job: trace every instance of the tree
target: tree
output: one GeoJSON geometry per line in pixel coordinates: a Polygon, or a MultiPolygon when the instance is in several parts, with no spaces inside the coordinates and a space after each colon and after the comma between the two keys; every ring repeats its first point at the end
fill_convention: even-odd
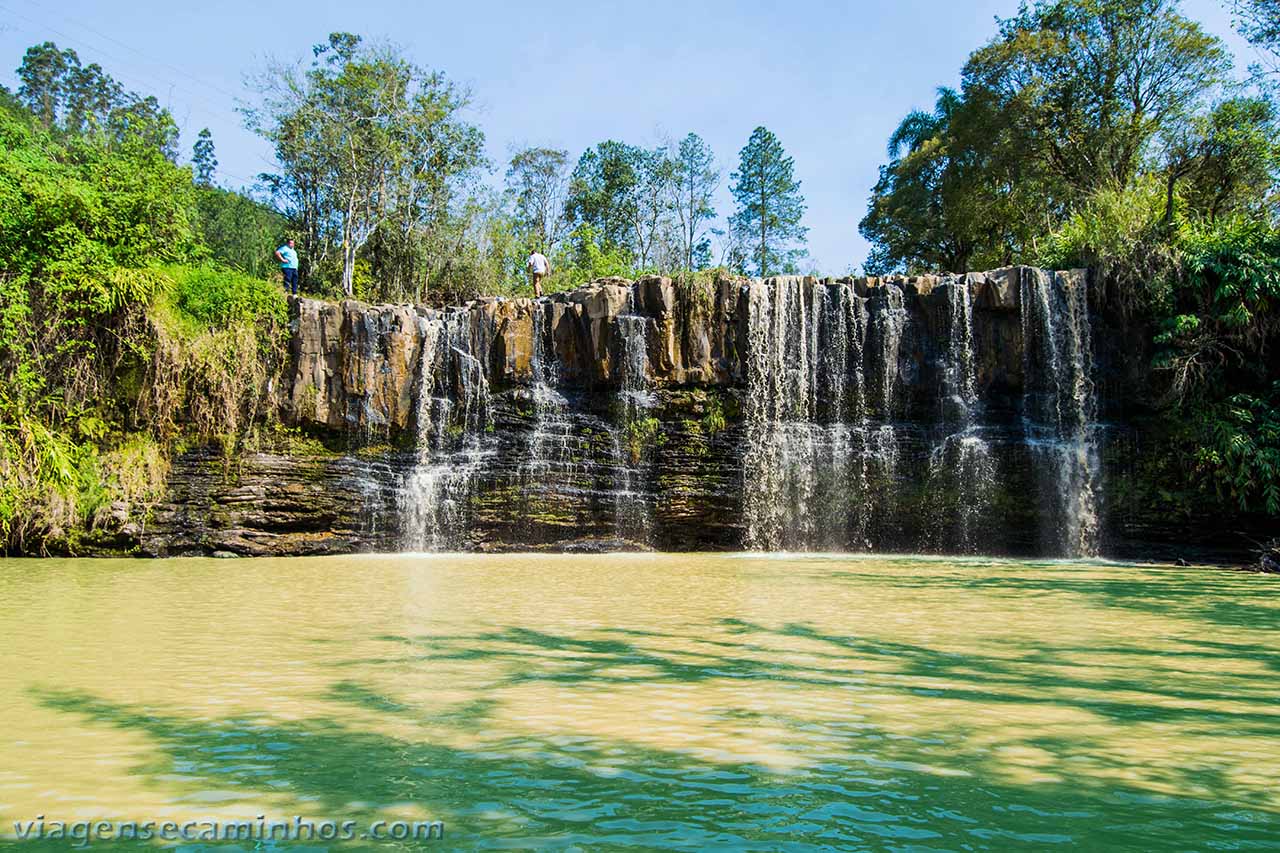
{"type": "Polygon", "coordinates": [[[1245,214],[1265,219],[1280,163],[1280,150],[1275,141],[1277,131],[1275,109],[1270,101],[1258,98],[1237,97],[1219,103],[1211,112],[1195,117],[1166,134],[1165,203],[1164,221],[1169,224],[1174,218],[1176,201],[1181,197],[1185,214],[1211,222],[1223,216],[1245,214]]]}
{"type": "Polygon", "coordinates": [[[1280,4],[1275,0],[1231,0],[1230,5],[1237,30],[1252,44],[1269,55],[1270,74],[1280,73],[1280,4]]]}
{"type": "Polygon", "coordinates": [[[756,274],[763,277],[774,274],[792,264],[801,253],[791,244],[804,242],[808,230],[800,224],[806,207],[800,191],[800,182],[794,179],[792,158],[787,155],[775,135],[762,126],[754,130],[746,146],[741,150],[739,167],[731,176],[731,191],[736,203],[736,210],[730,220],[731,230],[754,243],[753,258],[756,274]]]}
{"type": "Polygon", "coordinates": [[[584,224],[590,226],[597,241],[606,248],[630,249],[631,225],[637,213],[630,208],[635,204],[635,186],[639,179],[636,172],[636,148],[614,140],[607,140],[584,152],[572,172],[566,203],[566,213],[573,230],[584,224]]]}
{"type": "Polygon", "coordinates": [[[47,129],[55,127],[64,108],[66,99],[65,80],[68,68],[69,56],[75,56],[73,51],[60,52],[54,43],[47,41],[27,49],[17,73],[20,83],[18,94],[20,100],[47,129]]]}
{"type": "Polygon", "coordinates": [[[59,51],[55,43],[45,42],[27,49],[17,73],[20,80],[19,99],[47,129],[65,134],[90,137],[118,145],[126,140],[147,142],[159,150],[172,162],[177,156],[178,128],[170,115],[153,96],[142,97],[126,91],[96,63],[83,66],[75,52],[69,49],[59,51]]]}
{"type": "Polygon", "coordinates": [[[1010,263],[1043,224],[1037,199],[1043,187],[1043,169],[992,130],[1000,124],[987,99],[970,98],[946,88],[940,90],[933,112],[914,111],[905,117],[887,143],[890,162],[882,167],[859,231],[874,245],[864,268],[872,275],[898,271],[967,270],[975,264],[993,266],[1010,263]]]}
{"type": "Polygon", "coordinates": [[[196,197],[199,230],[202,241],[208,248],[214,261],[254,276],[265,278],[275,272],[278,267],[271,254],[288,228],[285,218],[270,207],[240,193],[210,185],[198,185],[196,197]]]}
{"type": "Polygon", "coordinates": [[[538,249],[548,255],[552,253],[564,235],[568,152],[561,149],[539,148],[526,148],[515,153],[511,158],[506,175],[507,191],[514,197],[516,219],[521,229],[538,249]]]}
{"type": "Polygon", "coordinates": [[[215,150],[210,131],[207,127],[201,130],[193,147],[193,170],[195,183],[202,186],[212,186],[214,179],[218,162],[215,155],[215,150]]]}
{"type": "Polygon", "coordinates": [[[483,133],[458,117],[470,98],[441,74],[419,68],[390,46],[366,46],[358,35],[333,32],[326,43],[314,47],[312,65],[302,73],[294,66],[271,65],[258,80],[261,102],[246,111],[247,125],[273,143],[280,173],[266,176],[267,186],[304,235],[303,256],[309,264],[325,264],[331,247],[339,252],[341,292],[354,295],[357,256],[376,233],[383,267],[393,275],[392,291],[401,296],[419,293],[425,285],[423,246],[429,231],[449,215],[455,187],[483,163],[483,133]]]}
{"type": "Polygon", "coordinates": [[[715,168],[713,152],[704,140],[695,133],[690,133],[679,143],[674,156],[673,169],[674,173],[672,205],[679,223],[681,248],[680,263],[687,272],[708,265],[710,256],[710,239],[703,234],[703,224],[714,219],[715,215],[712,199],[720,180],[720,172],[715,168]]]}
{"type": "Polygon", "coordinates": [[[656,259],[658,246],[667,230],[668,201],[675,177],[674,170],[664,148],[648,149],[608,139],[583,153],[571,176],[566,206],[570,226],[575,230],[584,225],[590,226],[593,241],[606,255],[620,249],[631,264],[643,270],[656,259]]]}
{"type": "Polygon", "coordinates": [[[1220,41],[1178,13],[1178,0],[1042,0],[1001,21],[997,38],[971,55],[963,71],[966,100],[985,92],[1005,124],[990,131],[1013,134],[1015,145],[1040,162],[1061,185],[1052,201],[1066,206],[1105,186],[1127,186],[1137,173],[1160,130],[1191,115],[1231,69],[1229,57],[1220,41]]]}

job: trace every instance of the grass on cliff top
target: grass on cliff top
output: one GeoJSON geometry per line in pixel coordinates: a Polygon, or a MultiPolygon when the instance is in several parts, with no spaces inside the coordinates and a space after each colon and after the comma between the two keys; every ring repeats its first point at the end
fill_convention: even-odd
{"type": "Polygon", "coordinates": [[[155,312],[177,310],[168,317],[189,332],[202,328],[224,328],[243,323],[255,323],[272,320],[283,324],[287,318],[287,303],[283,290],[276,284],[236,271],[213,266],[175,266],[162,269],[171,285],[159,294],[152,307],[155,312]]]}

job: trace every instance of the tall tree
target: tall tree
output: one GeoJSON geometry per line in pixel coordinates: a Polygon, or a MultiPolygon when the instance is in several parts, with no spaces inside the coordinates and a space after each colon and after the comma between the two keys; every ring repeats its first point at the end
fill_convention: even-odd
{"type": "Polygon", "coordinates": [[[754,130],[748,142],[741,151],[738,169],[731,176],[731,191],[737,208],[730,220],[732,230],[754,245],[753,258],[756,274],[760,276],[772,275],[791,267],[802,253],[794,244],[805,242],[807,230],[801,223],[806,206],[800,191],[800,182],[794,178],[793,159],[787,155],[777,137],[762,125],[754,130]]]}
{"type": "Polygon", "coordinates": [[[45,42],[28,49],[17,72],[21,83],[18,94],[20,100],[46,128],[69,134],[90,136],[114,145],[126,140],[153,145],[171,161],[177,158],[178,129],[169,112],[152,96],[143,97],[127,91],[96,64],[82,65],[75,51],[68,49],[59,51],[55,43],[45,42]]]}
{"type": "Polygon", "coordinates": [[[973,264],[1006,265],[1021,246],[1042,224],[1036,203],[1020,204],[1020,199],[1033,199],[1041,183],[1040,172],[1024,159],[1019,150],[991,132],[999,121],[982,99],[969,100],[956,91],[941,88],[933,112],[914,111],[906,116],[891,136],[888,145],[889,164],[882,167],[859,231],[872,243],[872,251],[863,267],[870,275],[897,271],[966,270],[973,264]]]}
{"type": "Polygon", "coordinates": [[[564,213],[568,174],[568,152],[561,149],[531,147],[518,151],[512,156],[506,174],[506,187],[514,200],[516,221],[540,251],[549,254],[555,249],[564,235],[565,218],[564,213]]]}
{"type": "Polygon", "coordinates": [[[464,179],[483,163],[483,134],[458,116],[470,98],[442,75],[419,68],[390,46],[366,46],[358,35],[333,32],[326,43],[314,47],[312,65],[302,73],[294,66],[271,65],[258,81],[262,102],[246,111],[248,125],[273,143],[281,172],[266,180],[272,191],[305,231],[304,253],[325,259],[331,246],[341,255],[341,292],[354,295],[357,255],[375,234],[383,233],[382,248],[397,259],[390,265],[399,282],[399,291],[417,292],[425,282],[416,279],[424,233],[448,214],[455,183],[464,179]]]}
{"type": "Polygon", "coordinates": [[[55,44],[47,41],[28,48],[17,72],[20,83],[18,94],[20,100],[48,129],[56,126],[64,109],[66,100],[66,78],[70,58],[74,56],[73,51],[61,52],[55,44]]]}
{"type": "Polygon", "coordinates": [[[720,173],[715,166],[713,153],[709,145],[696,133],[690,133],[678,144],[673,159],[674,173],[672,205],[680,226],[680,263],[687,272],[707,265],[710,257],[710,241],[704,231],[704,225],[714,219],[715,213],[712,201],[720,180],[720,173]]]}
{"type": "Polygon", "coordinates": [[[1280,164],[1280,145],[1276,143],[1277,127],[1275,107],[1268,99],[1237,96],[1218,104],[1210,111],[1176,127],[1165,134],[1165,223],[1173,221],[1176,203],[1181,200],[1183,213],[1193,219],[1212,221],[1234,214],[1245,214],[1264,221],[1267,217],[1267,204],[1276,202],[1273,193],[1280,164]]]}
{"type": "Polygon", "coordinates": [[[1161,129],[1192,114],[1230,70],[1230,58],[1220,41],[1180,14],[1178,0],[1040,0],[1001,22],[998,38],[969,56],[963,75],[966,98],[983,91],[993,98],[1006,126],[991,130],[1013,134],[1026,153],[1039,159],[1063,185],[1059,194],[1081,198],[1106,186],[1126,186],[1136,175],[1161,129]]]}
{"type": "Polygon", "coordinates": [[[572,227],[589,225],[605,249],[630,249],[632,223],[637,215],[633,208],[636,196],[638,148],[613,140],[607,140],[584,152],[572,171],[566,204],[566,213],[572,227]]]}
{"type": "Polygon", "coordinates": [[[193,156],[192,163],[195,182],[202,186],[211,186],[214,180],[218,163],[215,153],[215,149],[210,130],[206,127],[201,130],[193,147],[193,156]]]}
{"type": "Polygon", "coordinates": [[[588,226],[604,252],[621,251],[634,266],[644,269],[657,259],[658,246],[667,230],[670,190],[675,180],[674,169],[665,148],[649,149],[608,139],[583,153],[571,176],[565,210],[573,227],[588,226]]]}

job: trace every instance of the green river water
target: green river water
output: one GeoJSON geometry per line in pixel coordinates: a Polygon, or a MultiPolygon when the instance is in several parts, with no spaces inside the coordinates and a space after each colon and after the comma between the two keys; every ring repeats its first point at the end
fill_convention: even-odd
{"type": "MultiPolygon", "coordinates": [[[[1280,598],[1274,578],[1223,571],[1109,564],[907,558],[666,554],[590,556],[401,555],[270,560],[0,561],[0,849],[67,849],[67,841],[18,840],[14,821],[232,821],[353,820],[361,831],[375,821],[444,822],[445,840],[415,842],[428,849],[687,850],[1280,850],[1280,598]]],[[[357,838],[348,847],[390,851],[414,844],[357,838]]],[[[156,847],[100,838],[89,849],[156,847]]],[[[283,841],[232,844],[243,850],[281,849],[283,841]]],[[[342,847],[310,839],[309,850],[342,847]]]]}

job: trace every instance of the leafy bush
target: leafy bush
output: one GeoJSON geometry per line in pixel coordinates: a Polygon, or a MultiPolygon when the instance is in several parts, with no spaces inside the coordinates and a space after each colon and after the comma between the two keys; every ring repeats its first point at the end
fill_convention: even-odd
{"type": "Polygon", "coordinates": [[[1179,274],[1180,256],[1177,246],[1177,226],[1164,220],[1165,192],[1158,177],[1153,175],[1141,179],[1125,189],[1111,187],[1099,191],[1047,238],[1033,262],[1048,269],[1091,268],[1095,273],[1095,280],[1112,290],[1121,305],[1131,309],[1160,302],[1166,298],[1172,281],[1179,274]]]}
{"type": "Polygon", "coordinates": [[[1257,510],[1280,517],[1280,382],[1276,382],[1264,395],[1236,394],[1225,401],[1207,406],[1200,410],[1197,422],[1200,444],[1195,450],[1195,471],[1199,479],[1222,498],[1233,502],[1243,511],[1257,510]]]}
{"type": "Polygon", "coordinates": [[[189,170],[175,166],[151,140],[121,135],[50,133],[12,104],[0,104],[0,415],[0,551],[48,547],[75,549],[78,533],[106,520],[113,505],[144,507],[158,499],[171,441],[183,433],[202,438],[242,434],[258,414],[276,335],[283,326],[286,305],[279,288],[245,274],[193,263],[212,254],[198,240],[196,193],[189,170]]]}
{"type": "Polygon", "coordinates": [[[286,317],[286,300],[281,286],[236,271],[208,266],[194,267],[170,267],[165,270],[173,283],[173,298],[176,306],[188,316],[207,326],[225,327],[244,322],[252,323],[264,320],[272,320],[283,323],[286,317]]]}
{"type": "Polygon", "coordinates": [[[544,292],[560,292],[599,278],[611,277],[634,278],[636,274],[623,250],[603,246],[594,228],[584,224],[575,229],[554,260],[552,274],[544,283],[544,292]]]}

